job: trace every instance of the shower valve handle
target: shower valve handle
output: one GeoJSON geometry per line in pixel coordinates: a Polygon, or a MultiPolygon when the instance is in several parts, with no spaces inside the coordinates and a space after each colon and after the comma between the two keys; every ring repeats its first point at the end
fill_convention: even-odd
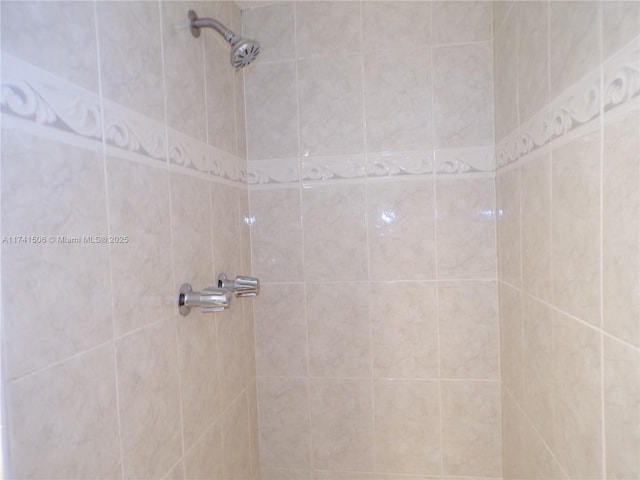
{"type": "Polygon", "coordinates": [[[184,316],[188,315],[193,307],[201,307],[203,313],[219,312],[229,307],[232,298],[230,292],[219,288],[209,287],[200,292],[193,291],[190,284],[184,283],[180,289],[178,299],[178,305],[180,314],[184,316]]]}
{"type": "Polygon", "coordinates": [[[218,288],[227,291],[233,292],[236,297],[254,297],[259,294],[260,286],[260,282],[258,278],[246,276],[237,276],[234,280],[230,279],[223,273],[218,276],[218,288]]]}

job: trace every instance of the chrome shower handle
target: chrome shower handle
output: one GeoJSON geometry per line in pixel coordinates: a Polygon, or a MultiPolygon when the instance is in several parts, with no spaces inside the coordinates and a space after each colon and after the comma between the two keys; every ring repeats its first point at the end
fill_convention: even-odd
{"type": "Polygon", "coordinates": [[[180,314],[184,316],[188,315],[193,307],[201,307],[203,313],[219,312],[229,307],[231,300],[231,293],[228,291],[212,287],[205,288],[202,292],[194,292],[190,284],[186,283],[181,286],[178,297],[178,306],[180,314]]]}
{"type": "Polygon", "coordinates": [[[246,276],[237,276],[234,280],[228,279],[226,275],[223,273],[218,276],[218,288],[227,291],[233,292],[236,297],[254,297],[259,294],[260,286],[259,278],[246,276]]]}

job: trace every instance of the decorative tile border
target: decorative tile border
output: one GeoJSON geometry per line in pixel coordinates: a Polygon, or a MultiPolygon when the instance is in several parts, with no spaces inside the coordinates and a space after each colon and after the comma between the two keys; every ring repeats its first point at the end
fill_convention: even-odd
{"type": "Polygon", "coordinates": [[[424,175],[433,174],[434,170],[433,150],[424,152],[418,151],[411,151],[409,152],[384,152],[377,154],[367,154],[367,177],[389,177],[413,175],[424,175]]]}
{"type": "Polygon", "coordinates": [[[365,178],[366,174],[366,158],[364,154],[361,155],[353,155],[329,157],[306,157],[302,159],[301,166],[301,178],[302,182],[309,182],[335,180],[351,180],[365,178]]]}
{"type": "Polygon", "coordinates": [[[300,174],[299,161],[296,157],[291,159],[282,159],[270,160],[252,161],[248,162],[247,181],[248,185],[252,186],[261,185],[275,185],[298,184],[300,181],[300,174]]]}
{"type": "Polygon", "coordinates": [[[97,147],[104,143],[107,154],[150,165],[156,162],[169,162],[172,171],[245,187],[247,176],[244,160],[168,127],[163,123],[130,110],[123,106],[107,99],[101,99],[98,95],[7,54],[3,54],[0,109],[5,119],[9,119],[12,127],[26,129],[31,133],[64,142],[77,144],[76,138],[94,142],[97,147]]]}
{"type": "Polygon", "coordinates": [[[496,145],[496,166],[500,169],[519,161],[549,143],[575,133],[582,127],[586,127],[599,118],[602,112],[607,113],[630,102],[637,101],[640,97],[640,38],[637,38],[608,60],[599,68],[568,89],[547,107],[515,130],[496,145]]]}

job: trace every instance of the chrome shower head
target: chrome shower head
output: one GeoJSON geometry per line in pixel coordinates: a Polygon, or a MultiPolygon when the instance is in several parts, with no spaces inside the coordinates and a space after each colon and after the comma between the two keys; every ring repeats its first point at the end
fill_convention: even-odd
{"type": "Polygon", "coordinates": [[[231,54],[231,64],[236,68],[243,68],[251,63],[260,53],[260,44],[256,41],[248,39],[241,39],[232,47],[231,54]]]}
{"type": "Polygon", "coordinates": [[[242,68],[250,64],[258,55],[260,51],[260,44],[256,41],[239,37],[232,31],[213,18],[199,18],[194,10],[190,10],[188,13],[189,24],[193,37],[200,37],[200,28],[211,28],[217,31],[232,46],[231,55],[231,64],[236,68],[242,68]]]}

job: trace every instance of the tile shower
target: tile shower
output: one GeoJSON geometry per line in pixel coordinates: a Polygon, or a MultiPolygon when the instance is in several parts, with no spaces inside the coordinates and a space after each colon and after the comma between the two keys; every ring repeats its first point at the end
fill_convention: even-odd
{"type": "Polygon", "coordinates": [[[2,337],[8,478],[415,479],[640,479],[640,4],[636,2],[211,2],[7,2],[2,2],[2,235],[128,235],[129,244],[2,244],[2,337]],[[178,316],[174,297],[182,282],[209,286],[220,272],[260,276],[264,288],[252,305],[244,300],[222,314],[178,316]],[[262,43],[262,54],[252,66],[236,72],[228,64],[228,45],[212,35],[193,40],[183,21],[191,7],[262,43]]]}

